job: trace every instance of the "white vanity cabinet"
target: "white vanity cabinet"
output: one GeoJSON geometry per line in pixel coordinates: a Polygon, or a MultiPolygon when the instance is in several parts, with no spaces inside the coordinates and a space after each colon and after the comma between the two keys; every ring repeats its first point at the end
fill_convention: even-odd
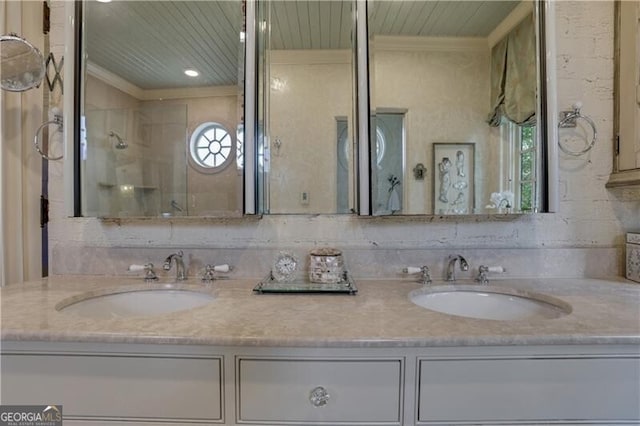
{"type": "Polygon", "coordinates": [[[399,425],[401,421],[402,387],[403,381],[403,359],[363,359],[327,358],[317,359],[283,358],[269,359],[239,357],[236,364],[238,420],[243,423],[255,424],[276,423],[317,424],[321,422],[338,423],[355,423],[399,425]]]}
{"type": "Polygon", "coordinates": [[[597,357],[546,356],[542,357],[440,358],[419,360],[418,412],[417,418],[419,424],[456,424],[470,422],[490,425],[500,423],[512,424],[527,421],[537,425],[559,420],[579,422],[588,420],[606,424],[625,421],[640,421],[640,357],[597,357]]]}
{"type": "Polygon", "coordinates": [[[1,404],[62,404],[65,424],[94,426],[223,424],[228,425],[373,425],[513,425],[640,424],[640,347],[636,345],[585,345],[410,347],[343,347],[329,348],[192,346],[188,345],[3,342],[1,362],[2,372],[1,404]]]}
{"type": "Polygon", "coordinates": [[[5,405],[21,405],[38,404],[51,405],[62,404],[65,423],[78,424],[112,424],[118,421],[169,421],[179,424],[196,421],[207,424],[223,423],[222,379],[222,357],[204,354],[195,355],[180,353],[158,355],[148,348],[146,353],[124,351],[120,352],[106,351],[99,347],[95,352],[83,350],[76,346],[69,351],[48,351],[45,344],[35,350],[3,351],[0,361],[2,376],[1,402],[5,405]]]}

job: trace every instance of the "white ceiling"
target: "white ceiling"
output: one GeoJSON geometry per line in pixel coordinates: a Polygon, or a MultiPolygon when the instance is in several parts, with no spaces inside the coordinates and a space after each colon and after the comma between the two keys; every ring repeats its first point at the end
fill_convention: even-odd
{"type": "MultiPolygon", "coordinates": [[[[238,60],[240,52],[241,4],[239,0],[217,1],[140,1],[122,0],[109,3],[85,2],[85,37],[87,57],[89,61],[119,76],[142,89],[236,85],[238,76],[238,60]],[[200,77],[190,79],[184,75],[185,68],[200,70],[200,77]]],[[[377,0],[369,4],[370,32],[377,35],[485,37],[506,17],[519,1],[483,1],[377,0]]],[[[352,2],[321,0],[285,0],[271,2],[271,48],[276,49],[346,49],[351,47],[352,2]]]]}

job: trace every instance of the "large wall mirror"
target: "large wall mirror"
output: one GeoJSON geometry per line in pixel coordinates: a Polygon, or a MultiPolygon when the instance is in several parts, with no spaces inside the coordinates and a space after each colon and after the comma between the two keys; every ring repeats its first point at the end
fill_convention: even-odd
{"type": "Polygon", "coordinates": [[[80,27],[76,43],[81,50],[78,72],[80,82],[76,121],[80,131],[77,137],[77,167],[80,172],[81,215],[86,216],[123,217],[226,216],[241,215],[243,206],[243,84],[244,60],[243,3],[239,1],[104,1],[85,0],[78,14],[80,27]]]}
{"type": "Polygon", "coordinates": [[[259,2],[257,16],[259,61],[258,66],[260,102],[258,139],[260,204],[262,212],[273,214],[340,214],[353,212],[355,200],[354,120],[355,100],[354,60],[355,2],[350,0],[277,0],[259,2]]]}
{"type": "Polygon", "coordinates": [[[64,173],[75,178],[76,215],[111,217],[239,216],[246,213],[295,214],[425,215],[513,214],[556,211],[557,149],[553,4],[545,1],[278,0],[250,1],[83,1],[75,14],[82,25],[71,41],[80,47],[75,95],[65,93],[65,112],[75,98],[75,122],[65,115],[65,129],[71,129],[66,157],[76,156],[74,173],[64,173]]]}
{"type": "Polygon", "coordinates": [[[544,34],[541,22],[543,10],[531,1],[375,1],[368,2],[371,127],[370,133],[371,209],[373,215],[410,214],[457,215],[548,211],[546,148],[547,140],[546,104],[547,100],[544,70],[544,34]]]}

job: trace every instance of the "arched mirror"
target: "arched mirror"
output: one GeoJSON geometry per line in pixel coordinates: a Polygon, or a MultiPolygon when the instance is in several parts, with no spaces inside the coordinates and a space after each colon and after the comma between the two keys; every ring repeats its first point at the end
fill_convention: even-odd
{"type": "Polygon", "coordinates": [[[77,48],[75,101],[75,137],[76,215],[95,217],[124,217],[241,216],[243,212],[243,189],[244,89],[245,35],[244,29],[245,3],[238,1],[86,1],[76,3],[76,33],[74,39],[77,48]]]}
{"type": "Polygon", "coordinates": [[[371,176],[370,203],[372,215],[453,215],[550,212],[549,171],[554,160],[549,154],[555,152],[555,108],[552,88],[547,82],[554,70],[547,61],[553,59],[547,37],[544,2],[524,1],[443,1],[431,2],[372,0],[368,1],[370,118],[370,164],[371,176]]]}

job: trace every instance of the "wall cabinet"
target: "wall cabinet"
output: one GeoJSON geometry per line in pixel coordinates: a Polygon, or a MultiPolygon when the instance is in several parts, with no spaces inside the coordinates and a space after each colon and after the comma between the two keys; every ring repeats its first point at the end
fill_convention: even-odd
{"type": "Polygon", "coordinates": [[[426,425],[607,424],[640,424],[640,347],[632,345],[604,346],[543,346],[420,348],[306,348],[175,346],[158,345],[3,342],[1,362],[2,384],[1,404],[62,404],[65,424],[114,426],[219,424],[234,425],[426,425]]]}
{"type": "Polygon", "coordinates": [[[606,187],[613,187],[633,185],[640,185],[640,20],[640,0],[616,1],[615,28],[616,32],[615,97],[615,130],[616,142],[614,170],[606,187]]]}

